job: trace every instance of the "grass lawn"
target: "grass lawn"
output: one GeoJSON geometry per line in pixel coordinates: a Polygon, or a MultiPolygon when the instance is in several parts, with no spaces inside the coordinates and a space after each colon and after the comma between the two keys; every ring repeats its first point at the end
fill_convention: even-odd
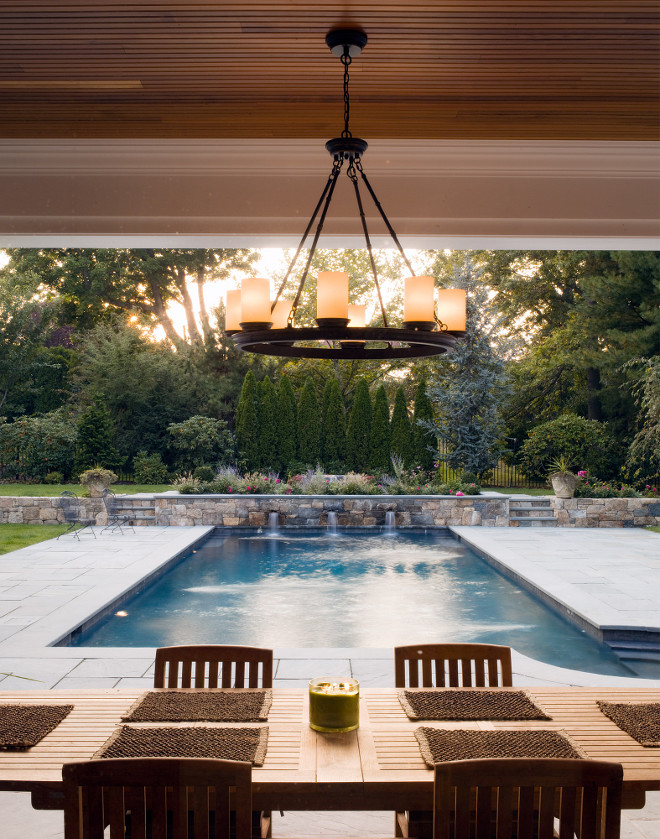
{"type": "Polygon", "coordinates": [[[646,528],[645,529],[653,532],[660,533],[660,526],[646,526],[646,528]]]}
{"type": "Polygon", "coordinates": [[[488,486],[483,488],[484,491],[494,491],[506,494],[518,494],[538,496],[554,495],[552,489],[534,488],[527,489],[523,488],[497,487],[488,486]]]}
{"type": "MultiPolygon", "coordinates": [[[[0,496],[47,497],[54,497],[59,495],[66,489],[80,497],[88,494],[87,488],[79,484],[35,484],[11,483],[9,484],[0,484],[0,496]]],[[[117,494],[152,493],[161,493],[171,489],[170,485],[163,485],[115,484],[110,488],[117,494]]]]}
{"type": "Polygon", "coordinates": [[[57,537],[60,534],[67,530],[68,525],[40,525],[7,523],[9,524],[0,524],[0,554],[4,554],[26,546],[57,537]]]}

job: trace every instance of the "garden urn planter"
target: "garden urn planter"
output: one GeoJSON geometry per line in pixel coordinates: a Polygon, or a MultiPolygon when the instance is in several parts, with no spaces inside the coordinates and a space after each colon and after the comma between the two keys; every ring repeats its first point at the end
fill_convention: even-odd
{"type": "Polygon", "coordinates": [[[552,487],[556,497],[565,499],[572,498],[577,487],[579,478],[571,472],[559,472],[550,476],[552,487]]]}

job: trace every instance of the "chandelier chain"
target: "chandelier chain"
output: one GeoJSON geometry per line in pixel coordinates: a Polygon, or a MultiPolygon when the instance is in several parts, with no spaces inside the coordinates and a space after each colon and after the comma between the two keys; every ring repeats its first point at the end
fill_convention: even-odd
{"type": "Polygon", "coordinates": [[[351,138],[353,133],[349,130],[350,108],[349,77],[349,66],[352,61],[349,51],[349,47],[345,46],[343,55],[341,57],[341,61],[344,66],[344,77],[343,81],[344,101],[344,129],[341,134],[341,138],[351,138]]]}

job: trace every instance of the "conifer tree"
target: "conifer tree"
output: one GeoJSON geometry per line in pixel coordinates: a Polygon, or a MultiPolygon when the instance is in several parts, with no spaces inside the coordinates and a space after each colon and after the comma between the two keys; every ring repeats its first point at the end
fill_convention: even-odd
{"type": "Polygon", "coordinates": [[[260,465],[259,414],[259,405],[258,386],[252,371],[248,371],[244,380],[236,411],[236,434],[238,458],[242,466],[249,471],[258,469],[260,465]]]}
{"type": "Polygon", "coordinates": [[[370,468],[377,475],[391,472],[392,467],[391,463],[390,448],[391,443],[390,434],[390,420],[389,405],[384,385],[380,385],[375,393],[371,431],[370,468]]]}
{"type": "Polygon", "coordinates": [[[321,460],[320,435],[320,412],[318,400],[312,379],[307,377],[299,398],[297,419],[299,460],[307,466],[314,468],[321,460]]]}
{"type": "Polygon", "coordinates": [[[297,409],[294,391],[288,376],[284,375],[280,380],[278,405],[279,415],[279,441],[278,448],[280,460],[280,468],[285,472],[296,459],[297,455],[297,409]]]}
{"type": "Polygon", "coordinates": [[[103,400],[97,398],[81,416],[78,425],[78,433],[75,460],[75,470],[79,472],[97,465],[107,469],[117,469],[121,464],[122,459],[113,442],[114,430],[112,419],[109,411],[103,400]]]}
{"type": "Polygon", "coordinates": [[[404,391],[401,385],[396,391],[391,423],[391,453],[402,459],[403,463],[407,467],[411,466],[412,456],[412,436],[410,423],[404,391]]]}
{"type": "Polygon", "coordinates": [[[347,465],[353,471],[365,473],[369,471],[370,459],[370,439],[372,410],[371,399],[366,379],[362,378],[357,382],[353,404],[349,419],[347,431],[347,465]]]}
{"type": "Polygon", "coordinates": [[[278,472],[280,467],[279,450],[279,403],[277,391],[270,378],[266,376],[259,386],[260,401],[259,408],[259,445],[261,466],[264,470],[278,472]]]}
{"type": "Polygon", "coordinates": [[[333,472],[342,471],[345,457],[346,441],[346,425],[344,405],[338,380],[333,377],[326,384],[323,394],[321,416],[321,441],[322,459],[326,470],[333,472]]]}
{"type": "Polygon", "coordinates": [[[436,437],[428,428],[433,419],[432,405],[426,390],[426,382],[423,378],[419,383],[415,393],[413,415],[412,465],[421,467],[424,471],[429,471],[433,468],[434,458],[433,452],[437,445],[436,437]],[[433,450],[429,450],[429,446],[433,446],[433,450]]]}

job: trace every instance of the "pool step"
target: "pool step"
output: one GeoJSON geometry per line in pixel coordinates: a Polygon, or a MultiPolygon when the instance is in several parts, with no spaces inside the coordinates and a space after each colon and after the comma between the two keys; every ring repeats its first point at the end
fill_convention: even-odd
{"type": "Polygon", "coordinates": [[[609,641],[608,644],[621,660],[626,661],[645,661],[660,662],[660,648],[657,643],[640,641],[609,641]]]}
{"type": "Polygon", "coordinates": [[[509,498],[509,512],[510,526],[523,527],[556,527],[557,523],[552,505],[547,499],[543,498],[537,501],[531,498],[517,500],[509,498]]]}

